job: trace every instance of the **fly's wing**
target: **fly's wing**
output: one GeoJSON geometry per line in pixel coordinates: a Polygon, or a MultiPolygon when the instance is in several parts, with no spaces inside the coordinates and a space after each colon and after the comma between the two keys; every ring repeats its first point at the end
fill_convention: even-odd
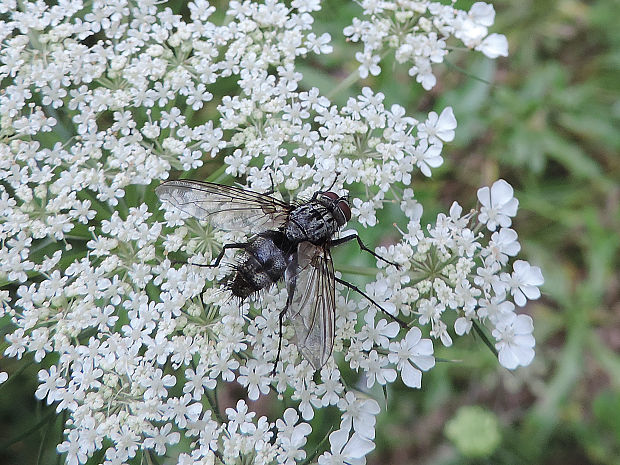
{"type": "Polygon", "coordinates": [[[291,206],[266,194],[259,193],[235,187],[206,182],[186,180],[172,180],[163,183],[154,190],[160,200],[168,202],[180,210],[185,212],[192,216],[202,220],[207,220],[213,227],[227,231],[234,230],[256,233],[272,229],[276,229],[285,223],[291,210],[291,206]]]}
{"type": "Polygon", "coordinates": [[[327,247],[316,246],[308,242],[301,242],[298,247],[298,270],[294,292],[294,296],[289,309],[289,317],[295,329],[298,348],[302,354],[317,371],[325,364],[332,352],[335,330],[335,279],[332,259],[327,247]]]}

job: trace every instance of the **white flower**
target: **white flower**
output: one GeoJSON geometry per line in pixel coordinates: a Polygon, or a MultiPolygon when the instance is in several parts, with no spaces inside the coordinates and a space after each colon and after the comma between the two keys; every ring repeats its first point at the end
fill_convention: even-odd
{"type": "Polygon", "coordinates": [[[528,300],[534,300],[539,298],[541,294],[539,287],[545,282],[539,267],[532,266],[526,261],[518,260],[513,263],[513,272],[510,276],[508,273],[502,273],[501,279],[510,290],[515,302],[519,306],[524,306],[528,300]]]}
{"type": "Polygon", "coordinates": [[[455,130],[457,126],[457,122],[451,107],[446,107],[439,116],[433,111],[430,112],[426,121],[418,126],[418,137],[421,139],[427,139],[429,144],[438,144],[441,146],[442,142],[449,142],[453,140],[455,135],[455,130]]]}
{"type": "Polygon", "coordinates": [[[364,325],[360,334],[360,339],[363,340],[362,348],[367,351],[369,351],[375,346],[387,348],[391,338],[393,338],[399,333],[399,324],[395,321],[388,323],[386,319],[379,320],[375,326],[376,308],[370,308],[364,317],[366,325],[364,325]]]}
{"type": "Polygon", "coordinates": [[[363,437],[355,433],[349,438],[349,431],[345,429],[341,429],[331,433],[329,437],[330,445],[330,452],[326,452],[319,457],[318,461],[319,465],[343,465],[345,464],[356,465],[364,463],[363,457],[373,450],[375,446],[371,440],[363,437]]]}
{"type": "Polygon", "coordinates": [[[533,330],[533,322],[530,316],[526,315],[518,315],[511,313],[504,319],[498,323],[497,327],[493,330],[492,334],[498,342],[495,345],[499,354],[499,362],[505,367],[512,370],[518,366],[526,366],[530,364],[533,359],[535,353],[533,349],[535,345],[535,340],[532,334],[533,330]]]}
{"type": "Polygon", "coordinates": [[[471,7],[468,14],[472,20],[476,23],[486,27],[493,25],[495,17],[495,13],[493,5],[482,2],[475,2],[471,7]]]}
{"type": "Polygon", "coordinates": [[[40,400],[41,400],[47,397],[47,405],[51,404],[59,398],[59,389],[66,385],[66,380],[62,378],[55,365],[52,365],[48,371],[44,370],[40,370],[38,373],[39,380],[41,383],[35,393],[35,397],[40,400]]]}
{"type": "Polygon", "coordinates": [[[397,368],[400,372],[403,382],[409,387],[420,388],[422,375],[420,370],[427,371],[435,365],[435,359],[433,355],[433,348],[431,339],[422,339],[422,334],[419,328],[413,327],[401,342],[392,342],[390,345],[390,352],[388,356],[390,362],[396,364],[397,368]]]}
{"type": "Polygon", "coordinates": [[[202,410],[202,404],[198,402],[191,403],[192,398],[188,393],[179,398],[173,397],[168,399],[166,403],[167,410],[164,418],[173,419],[180,428],[185,428],[188,422],[196,422],[198,419],[202,410]]]}
{"type": "Polygon", "coordinates": [[[387,356],[379,355],[376,350],[372,350],[369,354],[367,358],[362,361],[360,365],[365,372],[366,378],[366,384],[369,389],[374,385],[375,381],[380,384],[384,385],[389,382],[393,382],[396,378],[396,371],[392,368],[387,366],[389,362],[387,356]]]}
{"type": "Polygon", "coordinates": [[[284,451],[278,454],[278,461],[283,464],[292,465],[297,461],[303,460],[306,456],[305,450],[301,449],[306,443],[307,436],[311,433],[312,429],[308,423],[297,423],[299,416],[293,408],[287,408],[284,413],[282,419],[276,420],[276,426],[280,432],[277,436],[277,441],[284,451]]]}
{"type": "Polygon", "coordinates": [[[505,180],[501,179],[494,183],[491,187],[483,187],[478,190],[477,196],[481,204],[480,212],[478,219],[481,223],[486,224],[489,231],[495,231],[498,225],[502,227],[509,227],[511,224],[511,217],[515,216],[518,208],[518,201],[514,196],[513,188],[505,180]]]}
{"type": "Polygon", "coordinates": [[[488,246],[482,249],[481,252],[484,257],[489,257],[503,265],[507,263],[509,256],[515,256],[520,251],[521,247],[517,239],[518,239],[517,233],[513,230],[508,228],[501,228],[498,232],[493,233],[489,242],[488,246]]]}
{"type": "Polygon", "coordinates": [[[422,139],[417,146],[412,154],[413,154],[415,163],[420,169],[420,170],[425,176],[430,177],[432,173],[430,168],[435,168],[441,166],[443,163],[443,159],[441,156],[441,146],[437,144],[429,144],[427,139],[422,139]]]}
{"type": "Polygon", "coordinates": [[[160,428],[156,428],[152,431],[147,433],[149,437],[145,438],[143,445],[145,448],[154,449],[157,454],[162,455],[166,454],[166,445],[168,444],[173,445],[178,443],[180,439],[180,433],[175,431],[171,433],[172,424],[168,423],[160,428]]]}
{"type": "Polygon", "coordinates": [[[243,386],[248,386],[248,397],[252,400],[257,400],[260,394],[269,394],[270,374],[272,369],[271,364],[261,363],[254,359],[250,359],[247,363],[239,368],[239,374],[237,381],[243,386]]]}
{"type": "Polygon", "coordinates": [[[376,55],[372,55],[369,53],[356,52],[355,57],[360,63],[359,70],[359,74],[362,79],[368,78],[369,73],[374,76],[380,74],[381,69],[378,65],[380,60],[380,56],[376,55]]]}
{"type": "Polygon", "coordinates": [[[479,302],[479,307],[477,311],[478,317],[482,319],[488,318],[491,323],[495,325],[506,318],[509,314],[514,313],[515,305],[511,302],[505,300],[506,294],[502,293],[490,299],[481,299],[479,302]]]}
{"type": "Polygon", "coordinates": [[[248,423],[250,423],[256,414],[255,412],[248,412],[248,407],[244,400],[240,398],[236,405],[236,409],[231,408],[227,408],[225,412],[229,420],[229,428],[228,428],[230,432],[235,432],[239,426],[242,426],[248,423]]]}
{"type": "Polygon", "coordinates": [[[354,431],[362,437],[367,438],[371,440],[375,438],[375,431],[376,417],[380,412],[380,406],[375,399],[358,397],[354,392],[349,391],[339,402],[338,406],[343,413],[341,419],[340,429],[350,431],[352,427],[354,431]]]}
{"type": "Polygon", "coordinates": [[[337,368],[333,369],[326,366],[321,369],[321,378],[323,382],[317,386],[315,392],[318,397],[321,398],[321,402],[323,406],[334,405],[340,400],[340,393],[344,390],[344,386],[342,385],[340,372],[337,368]]]}
{"type": "Polygon", "coordinates": [[[500,56],[508,56],[508,44],[507,40],[505,36],[501,34],[497,34],[493,33],[486,37],[480,44],[475,47],[476,50],[481,51],[485,55],[490,58],[494,59],[500,56]]]}
{"type": "Polygon", "coordinates": [[[364,202],[358,198],[354,198],[353,201],[353,206],[351,209],[352,213],[363,226],[367,225],[372,227],[376,225],[375,209],[372,202],[364,202]]]}

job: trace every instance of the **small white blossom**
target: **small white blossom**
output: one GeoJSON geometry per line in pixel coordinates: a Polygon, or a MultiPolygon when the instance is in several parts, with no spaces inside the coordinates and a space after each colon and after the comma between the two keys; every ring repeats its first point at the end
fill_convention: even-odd
{"type": "Polygon", "coordinates": [[[437,144],[441,145],[444,142],[449,142],[454,139],[457,122],[451,107],[446,107],[439,116],[434,112],[430,112],[426,121],[419,126],[418,135],[421,139],[426,139],[430,145],[437,144]]]}
{"type": "Polygon", "coordinates": [[[422,339],[420,328],[414,327],[408,332],[406,336],[400,343],[394,342],[390,344],[390,354],[387,356],[390,362],[396,364],[404,383],[409,387],[420,388],[422,374],[420,370],[427,371],[435,365],[435,360],[433,354],[432,340],[426,339],[422,339]]]}
{"type": "Polygon", "coordinates": [[[514,196],[513,188],[505,181],[501,179],[494,183],[491,187],[484,187],[479,189],[477,195],[481,205],[479,217],[479,221],[487,226],[490,231],[495,231],[498,225],[506,228],[511,225],[511,217],[515,216],[518,208],[518,201],[514,196]]]}
{"type": "Polygon", "coordinates": [[[355,465],[365,463],[362,458],[374,449],[374,443],[369,439],[364,438],[356,433],[349,437],[349,431],[345,429],[341,429],[331,433],[329,437],[331,450],[321,455],[318,460],[319,465],[341,465],[348,464],[355,465]]]}
{"type": "Polygon", "coordinates": [[[512,274],[503,273],[501,278],[505,283],[514,299],[516,304],[520,306],[524,306],[528,300],[534,300],[539,298],[541,294],[539,288],[544,283],[544,279],[541,271],[539,267],[531,266],[528,262],[521,260],[516,260],[513,265],[514,270],[512,274]]]}
{"type": "Polygon", "coordinates": [[[380,405],[373,399],[360,397],[353,392],[349,392],[339,401],[338,406],[343,413],[340,428],[348,431],[352,430],[363,438],[374,439],[375,433],[376,415],[380,414],[380,405]]]}
{"type": "Polygon", "coordinates": [[[530,364],[534,356],[534,349],[535,341],[532,334],[533,330],[533,322],[530,316],[526,315],[516,315],[512,313],[499,322],[495,330],[493,330],[493,336],[498,342],[495,344],[499,354],[499,360],[502,365],[509,369],[513,369],[519,366],[526,366],[530,364]]]}

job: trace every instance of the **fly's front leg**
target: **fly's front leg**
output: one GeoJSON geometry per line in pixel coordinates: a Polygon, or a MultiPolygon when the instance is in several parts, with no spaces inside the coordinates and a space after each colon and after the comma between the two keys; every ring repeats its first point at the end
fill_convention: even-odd
{"type": "Polygon", "coordinates": [[[271,172],[270,171],[269,175],[271,183],[271,188],[266,192],[264,192],[264,195],[270,196],[275,193],[275,185],[273,177],[271,172]]]}
{"type": "Polygon", "coordinates": [[[335,281],[356,292],[357,292],[364,297],[386,315],[391,318],[398,323],[401,327],[405,329],[409,329],[409,325],[403,320],[387,311],[373,299],[369,295],[364,292],[358,287],[346,281],[339,278],[335,277],[335,281]]]}
{"type": "Polygon", "coordinates": [[[215,261],[211,264],[201,264],[185,262],[174,262],[177,263],[183,263],[183,264],[187,263],[191,265],[196,266],[211,268],[217,267],[220,263],[224,256],[227,249],[245,249],[248,244],[246,243],[230,243],[223,246],[221,251],[215,261]]]}
{"type": "Polygon", "coordinates": [[[356,240],[361,250],[363,250],[373,255],[374,257],[394,266],[397,268],[400,268],[400,265],[394,262],[388,260],[382,257],[366,246],[365,245],[357,233],[351,235],[331,241],[330,245],[335,246],[348,242],[354,239],[356,240]]]}

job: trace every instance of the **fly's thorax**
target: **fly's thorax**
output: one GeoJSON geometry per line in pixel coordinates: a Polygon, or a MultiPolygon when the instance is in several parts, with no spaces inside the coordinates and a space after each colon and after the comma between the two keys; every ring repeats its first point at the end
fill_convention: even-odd
{"type": "Polygon", "coordinates": [[[339,227],[338,223],[333,214],[323,205],[316,201],[312,201],[295,209],[290,215],[285,228],[285,234],[289,240],[297,242],[308,241],[315,244],[322,243],[330,239],[339,227]]]}
{"type": "Polygon", "coordinates": [[[291,241],[297,242],[308,241],[316,245],[324,243],[330,239],[338,229],[344,225],[351,217],[351,211],[345,198],[339,196],[332,192],[320,192],[308,203],[301,205],[291,212],[289,219],[285,227],[285,235],[291,241]]]}

